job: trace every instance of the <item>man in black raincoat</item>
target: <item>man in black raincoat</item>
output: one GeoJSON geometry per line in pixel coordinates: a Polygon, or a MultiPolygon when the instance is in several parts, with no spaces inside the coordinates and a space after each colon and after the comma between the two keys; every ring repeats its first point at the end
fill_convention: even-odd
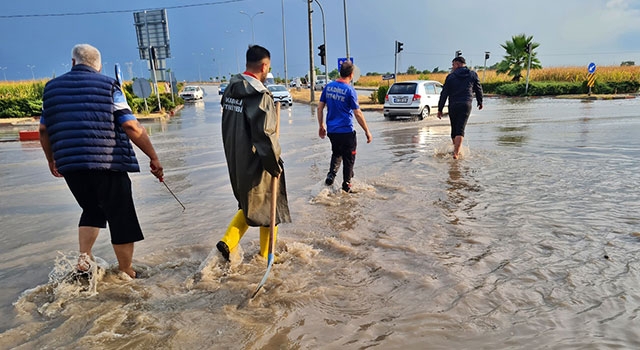
{"type": "Polygon", "coordinates": [[[454,145],[453,158],[458,159],[465,131],[466,124],[470,115],[472,108],[473,93],[475,93],[479,111],[483,108],[483,91],[477,74],[466,67],[466,61],[461,55],[452,60],[452,72],[446,77],[440,97],[438,105],[438,112],[437,117],[441,120],[444,106],[448,97],[449,100],[448,110],[451,126],[451,137],[454,145]]]}
{"type": "MultiPolygon", "coordinates": [[[[225,234],[216,246],[223,256],[228,262],[230,252],[236,247],[249,226],[260,226],[260,254],[267,259],[269,246],[270,206],[272,193],[271,182],[272,177],[278,177],[278,189],[276,211],[276,225],[282,222],[291,222],[287,199],[283,163],[280,157],[281,151],[277,133],[278,116],[272,95],[264,85],[270,66],[270,54],[267,49],[254,44],[246,51],[246,71],[232,77],[222,97],[222,135],[227,164],[234,195],[238,202],[239,210],[231,221],[225,234]]],[[[273,236],[276,240],[277,226],[273,236]]]]}

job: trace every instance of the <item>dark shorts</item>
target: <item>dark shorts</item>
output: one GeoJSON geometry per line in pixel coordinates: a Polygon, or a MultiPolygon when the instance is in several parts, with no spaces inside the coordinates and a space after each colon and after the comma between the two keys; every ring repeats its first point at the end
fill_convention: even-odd
{"type": "Polygon", "coordinates": [[[83,210],[78,226],[105,228],[108,221],[112,244],[124,244],[139,241],[144,239],[136,213],[132,197],[131,184],[128,173],[124,172],[89,170],[69,173],[64,176],[66,182],[77,202],[83,210]]]}
{"type": "Polygon", "coordinates": [[[465,136],[465,131],[466,125],[472,109],[472,103],[457,103],[455,104],[449,105],[449,115],[451,126],[451,137],[452,139],[458,136],[465,136]]]}

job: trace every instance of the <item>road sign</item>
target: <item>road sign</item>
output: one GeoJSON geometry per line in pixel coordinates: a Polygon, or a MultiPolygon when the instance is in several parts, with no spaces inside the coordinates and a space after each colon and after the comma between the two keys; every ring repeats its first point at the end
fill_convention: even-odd
{"type": "MultiPolygon", "coordinates": [[[[338,71],[340,71],[342,64],[348,60],[347,58],[338,58],[338,71]]],[[[354,63],[354,59],[352,56],[350,59],[351,63],[354,63]]]]}
{"type": "Polygon", "coordinates": [[[384,74],[386,75],[382,75],[382,80],[390,80],[395,79],[395,74],[384,74]]]}
{"type": "Polygon", "coordinates": [[[149,97],[151,93],[151,89],[150,82],[147,80],[143,78],[139,78],[133,81],[133,90],[135,95],[142,98],[147,98],[149,97]]]}
{"type": "Polygon", "coordinates": [[[589,88],[592,88],[594,86],[595,82],[595,74],[589,74],[588,78],[588,82],[587,84],[589,88]]]}
{"type": "Polygon", "coordinates": [[[590,63],[589,63],[588,67],[588,71],[591,75],[592,74],[596,71],[596,64],[592,62],[590,63]]]}

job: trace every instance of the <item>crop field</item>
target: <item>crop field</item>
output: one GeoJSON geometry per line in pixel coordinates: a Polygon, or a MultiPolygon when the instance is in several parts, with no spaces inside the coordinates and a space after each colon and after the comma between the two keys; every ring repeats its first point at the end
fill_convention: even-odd
{"type": "MultiPolygon", "coordinates": [[[[530,81],[544,82],[579,82],[586,81],[588,73],[586,67],[552,67],[530,71],[530,81]]],[[[602,67],[598,67],[595,73],[597,81],[610,82],[635,81],[640,82],[640,66],[606,66],[602,67]]],[[[443,84],[448,72],[440,72],[438,73],[406,75],[400,73],[397,77],[397,81],[419,80],[436,80],[443,84]]],[[[495,70],[487,70],[485,73],[481,68],[477,73],[481,81],[489,83],[511,81],[511,76],[504,74],[497,75],[495,70]]],[[[394,81],[385,82],[379,74],[375,76],[361,76],[356,85],[371,87],[385,85],[394,81]]],[[[522,73],[526,78],[526,69],[522,73]]]]}

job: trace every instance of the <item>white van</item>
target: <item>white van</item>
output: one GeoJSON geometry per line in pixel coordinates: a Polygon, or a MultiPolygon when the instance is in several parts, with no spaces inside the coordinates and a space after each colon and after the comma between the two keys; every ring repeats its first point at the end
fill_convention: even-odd
{"type": "Polygon", "coordinates": [[[267,75],[267,76],[266,80],[264,84],[265,86],[270,85],[276,84],[274,78],[273,74],[270,71],[267,75]]]}

